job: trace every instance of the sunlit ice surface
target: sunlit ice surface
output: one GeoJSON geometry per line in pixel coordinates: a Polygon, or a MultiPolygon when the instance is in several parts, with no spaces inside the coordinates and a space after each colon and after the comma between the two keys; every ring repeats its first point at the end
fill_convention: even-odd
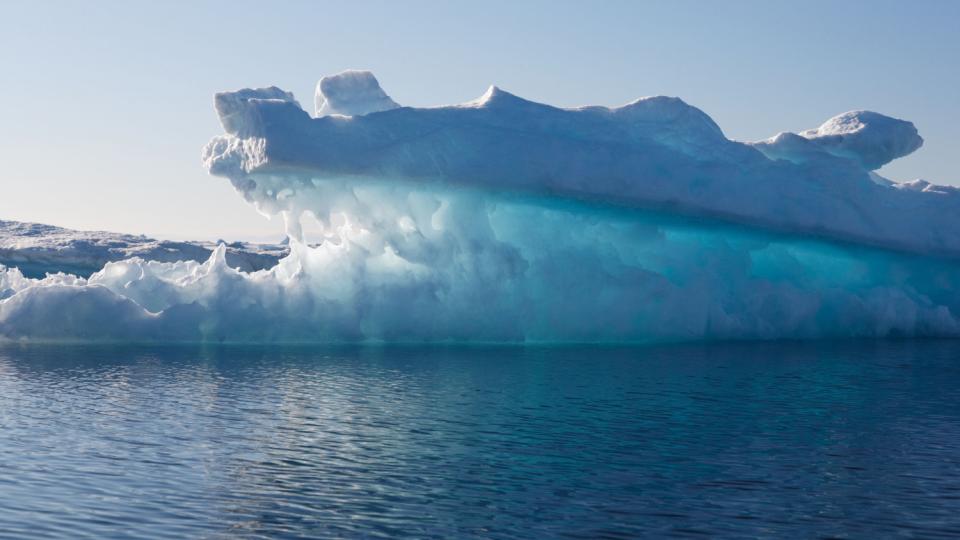
{"type": "Polygon", "coordinates": [[[671,345],[651,347],[257,347],[5,346],[0,357],[0,536],[15,538],[377,537],[390,538],[515,538],[679,536],[744,537],[951,537],[960,533],[956,502],[960,465],[959,344],[955,341],[859,341],[847,342],[671,345]]]}

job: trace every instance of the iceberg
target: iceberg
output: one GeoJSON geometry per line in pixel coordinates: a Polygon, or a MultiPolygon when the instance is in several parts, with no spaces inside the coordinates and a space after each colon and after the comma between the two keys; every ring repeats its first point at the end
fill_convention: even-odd
{"type": "Polygon", "coordinates": [[[160,262],[137,257],[110,263],[87,277],[59,273],[31,279],[12,267],[0,271],[0,337],[11,340],[98,340],[256,342],[636,342],[729,339],[805,339],[851,337],[960,337],[960,196],[957,189],[920,180],[898,184],[875,173],[878,168],[919,148],[923,142],[912,123],[868,111],[854,111],[832,118],[818,128],[753,143],[730,141],[707,114],[675,97],[642,98],[621,107],[558,108],[529,101],[493,87],[473,102],[434,108],[406,108],[391,100],[370,72],[350,71],[320,79],[313,117],[289,93],[274,87],[216,94],[214,104],[224,130],[203,149],[202,162],[212,175],[224,177],[262,214],[283,216],[290,242],[290,253],[271,268],[247,272],[228,266],[226,246],[217,247],[207,261],[160,262]]]}

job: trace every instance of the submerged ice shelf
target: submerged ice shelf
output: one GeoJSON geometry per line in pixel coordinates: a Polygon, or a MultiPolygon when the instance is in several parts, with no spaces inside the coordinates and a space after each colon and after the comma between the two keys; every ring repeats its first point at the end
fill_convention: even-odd
{"type": "Polygon", "coordinates": [[[129,260],[110,263],[87,279],[62,274],[32,281],[11,268],[0,273],[0,336],[7,339],[58,340],[268,341],[448,341],[607,342],[717,339],[918,336],[960,336],[960,196],[956,189],[919,181],[897,185],[872,171],[919,148],[923,141],[912,124],[865,110],[839,115],[816,129],[749,144],[729,141],[707,115],[675,98],[645,98],[619,108],[560,109],[524,100],[493,87],[478,100],[450,107],[416,109],[398,106],[368,72],[350,72],[323,78],[317,87],[315,118],[302,110],[291,94],[275,88],[217,94],[214,104],[227,134],[213,139],[204,150],[204,163],[213,174],[226,177],[260,212],[285,217],[291,252],[273,268],[247,273],[228,267],[221,247],[205,263],[129,260]]]}

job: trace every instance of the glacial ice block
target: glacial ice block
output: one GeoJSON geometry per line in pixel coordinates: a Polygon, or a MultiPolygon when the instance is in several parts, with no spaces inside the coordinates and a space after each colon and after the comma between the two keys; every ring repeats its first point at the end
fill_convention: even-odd
{"type": "Polygon", "coordinates": [[[0,268],[0,340],[94,340],[268,342],[637,342],[745,339],[880,337],[960,337],[960,258],[958,190],[920,180],[900,184],[879,177],[874,166],[918,147],[921,141],[910,123],[863,111],[840,116],[814,132],[784,133],[756,144],[730,141],[708,115],[676,98],[644,98],[621,107],[561,109],[525,100],[493,86],[476,101],[428,109],[394,107],[370,75],[340,75],[321,85],[321,117],[311,118],[288,92],[272,88],[217,94],[215,104],[225,131],[203,150],[209,172],[226,178],[262,213],[284,217],[291,251],[272,268],[246,273],[228,266],[226,246],[217,247],[206,262],[160,262],[134,258],[109,263],[86,279],[61,273],[31,280],[15,268],[0,268]]]}
{"type": "Polygon", "coordinates": [[[458,105],[430,108],[395,107],[371,74],[350,72],[321,80],[319,92],[325,96],[321,111],[339,111],[352,115],[312,118],[289,97],[274,97],[275,89],[218,94],[217,101],[243,102],[220,117],[227,134],[213,139],[204,150],[204,163],[212,174],[228,177],[247,198],[268,214],[290,210],[296,199],[291,193],[312,189],[316,183],[366,179],[542,196],[714,217],[783,232],[809,235],[920,253],[954,257],[960,255],[960,198],[955,191],[903,189],[893,182],[878,182],[874,169],[921,146],[922,141],[913,124],[864,110],[833,117],[819,128],[751,144],[729,140],[707,114],[677,98],[651,97],[613,108],[598,106],[564,109],[529,101],[492,86],[480,99],[458,105]]]}

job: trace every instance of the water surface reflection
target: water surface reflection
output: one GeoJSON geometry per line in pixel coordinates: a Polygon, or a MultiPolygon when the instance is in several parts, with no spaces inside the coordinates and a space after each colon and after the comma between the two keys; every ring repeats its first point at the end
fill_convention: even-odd
{"type": "Polygon", "coordinates": [[[0,537],[346,537],[625,538],[641,535],[782,536],[956,536],[960,528],[960,343],[903,341],[818,344],[740,344],[623,348],[268,348],[2,347],[0,360],[0,537]]]}

